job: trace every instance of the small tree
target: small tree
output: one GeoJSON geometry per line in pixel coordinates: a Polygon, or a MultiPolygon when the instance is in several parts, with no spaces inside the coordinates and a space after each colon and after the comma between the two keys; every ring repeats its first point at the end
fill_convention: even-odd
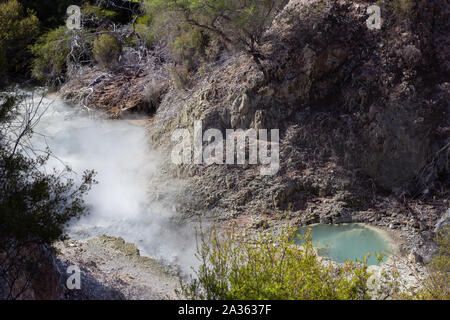
{"type": "Polygon", "coordinates": [[[181,13],[185,22],[191,25],[205,30],[220,38],[224,42],[233,47],[243,51],[252,56],[259,69],[267,76],[266,71],[262,64],[262,60],[266,58],[260,49],[261,41],[265,31],[271,24],[276,12],[287,2],[284,0],[146,0],[148,7],[155,12],[174,12],[181,13]]]}
{"type": "Polygon", "coordinates": [[[231,232],[221,235],[214,229],[208,234],[201,232],[201,242],[198,249],[198,257],[201,263],[196,272],[196,277],[187,284],[182,284],[182,295],[188,299],[215,300],[292,300],[357,299],[370,299],[367,282],[370,275],[367,271],[367,265],[348,262],[342,266],[338,266],[331,264],[327,266],[323,264],[313,248],[310,236],[306,236],[306,242],[301,247],[295,244],[295,230],[288,228],[279,235],[259,233],[252,237],[246,236],[242,233],[231,232]]]}
{"type": "Polygon", "coordinates": [[[113,36],[109,34],[102,34],[94,40],[94,44],[93,51],[94,59],[104,68],[111,68],[117,65],[122,49],[120,42],[113,36]]]}

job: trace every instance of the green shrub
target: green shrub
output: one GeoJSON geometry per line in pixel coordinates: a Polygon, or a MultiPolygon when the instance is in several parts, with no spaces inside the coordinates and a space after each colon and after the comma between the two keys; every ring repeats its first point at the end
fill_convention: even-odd
{"type": "Polygon", "coordinates": [[[115,37],[109,34],[103,34],[99,36],[94,40],[93,54],[95,61],[103,68],[109,69],[117,66],[119,58],[121,54],[122,49],[121,44],[115,37]]]}
{"type": "Polygon", "coordinates": [[[66,14],[67,8],[71,5],[80,5],[84,0],[38,0],[18,0],[25,8],[33,10],[44,28],[46,29],[53,29],[61,25],[65,24],[66,18],[66,14]]]}
{"type": "Polygon", "coordinates": [[[98,6],[95,6],[88,3],[85,3],[82,8],[82,12],[85,16],[85,19],[94,18],[99,19],[112,20],[118,16],[117,12],[110,10],[105,9],[98,6]]]}
{"type": "Polygon", "coordinates": [[[39,31],[39,22],[36,16],[30,11],[25,12],[24,8],[20,4],[17,0],[9,0],[5,2],[0,2],[0,76],[4,76],[13,73],[27,73],[28,66],[31,58],[28,47],[37,36],[39,31]]]}
{"type": "Polygon", "coordinates": [[[67,61],[70,50],[70,41],[71,43],[70,33],[66,27],[62,26],[44,34],[37,40],[35,44],[31,46],[31,51],[35,57],[32,64],[32,74],[35,78],[48,84],[60,84],[66,79],[67,61]]]}
{"type": "Polygon", "coordinates": [[[152,81],[148,83],[145,87],[143,91],[143,101],[147,104],[150,111],[155,112],[157,109],[164,95],[168,89],[168,84],[166,80],[160,79],[152,79],[152,81]]]}
{"type": "Polygon", "coordinates": [[[179,16],[180,20],[177,24],[187,24],[193,27],[202,29],[208,34],[217,38],[227,45],[251,55],[260,69],[267,77],[268,75],[262,63],[265,58],[260,48],[262,38],[266,29],[271,25],[276,11],[280,9],[288,2],[284,0],[187,0],[180,1],[174,0],[145,0],[146,6],[153,13],[157,13],[161,15],[174,14],[179,16]]]}
{"type": "Polygon", "coordinates": [[[201,241],[197,255],[201,263],[200,267],[196,271],[196,278],[192,278],[189,284],[183,283],[181,293],[189,299],[226,300],[233,300],[237,299],[250,300],[279,299],[283,300],[324,299],[369,299],[367,281],[370,275],[367,271],[367,265],[347,262],[344,266],[328,265],[323,264],[313,248],[310,236],[306,236],[306,242],[302,247],[295,245],[294,229],[284,230],[281,235],[259,233],[253,237],[247,237],[242,233],[229,232],[222,236],[214,229],[207,235],[201,233],[201,241]]]}
{"type": "Polygon", "coordinates": [[[395,0],[388,3],[388,7],[393,14],[398,20],[411,19],[415,18],[416,14],[414,10],[415,5],[414,1],[410,0],[395,0]]]}
{"type": "Polygon", "coordinates": [[[191,76],[189,71],[186,67],[182,66],[176,66],[169,69],[169,74],[175,88],[175,89],[180,90],[188,88],[190,84],[191,80],[191,76]]]}

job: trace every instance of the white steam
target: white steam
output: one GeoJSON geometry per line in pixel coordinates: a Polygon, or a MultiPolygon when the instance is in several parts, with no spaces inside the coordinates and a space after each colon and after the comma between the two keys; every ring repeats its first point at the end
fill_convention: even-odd
{"type": "MultiPolygon", "coordinates": [[[[97,172],[96,179],[99,183],[93,187],[86,198],[86,202],[90,208],[90,214],[71,224],[69,230],[69,236],[80,241],[104,234],[122,238],[137,245],[143,254],[160,259],[172,264],[177,264],[187,273],[196,262],[194,255],[195,247],[193,227],[179,226],[171,220],[176,214],[174,202],[149,201],[149,182],[152,176],[157,173],[159,163],[163,160],[150,148],[144,127],[131,124],[125,121],[104,120],[81,113],[75,108],[70,108],[57,98],[44,115],[35,130],[37,134],[35,143],[48,145],[54,156],[48,163],[48,167],[61,169],[68,164],[79,178],[85,170],[93,169],[97,172]]],[[[46,99],[45,104],[51,101],[46,99]]],[[[170,200],[172,195],[167,195],[170,200]]]]}

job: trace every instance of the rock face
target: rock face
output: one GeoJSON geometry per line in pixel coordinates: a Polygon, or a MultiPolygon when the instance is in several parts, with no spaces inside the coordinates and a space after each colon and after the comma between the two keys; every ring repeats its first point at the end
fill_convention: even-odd
{"type": "Polygon", "coordinates": [[[445,213],[439,220],[436,224],[434,231],[436,234],[438,233],[445,228],[448,228],[450,225],[450,207],[445,213]]]}

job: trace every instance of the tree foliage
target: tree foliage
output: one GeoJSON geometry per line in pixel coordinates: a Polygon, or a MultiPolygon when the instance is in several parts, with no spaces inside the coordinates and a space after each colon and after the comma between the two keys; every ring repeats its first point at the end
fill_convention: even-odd
{"type": "Polygon", "coordinates": [[[117,65],[122,49],[121,43],[112,35],[108,34],[100,34],[94,41],[93,54],[96,61],[98,63],[104,68],[111,68],[117,65]]]}
{"type": "Polygon", "coordinates": [[[30,55],[28,51],[28,45],[37,37],[39,30],[39,21],[33,12],[24,9],[20,3],[16,0],[10,0],[6,1],[0,1],[0,77],[17,73],[25,73],[30,60],[30,55]]]}
{"type": "Polygon", "coordinates": [[[264,71],[261,61],[266,59],[260,49],[261,41],[264,35],[264,31],[270,26],[277,11],[282,8],[286,1],[282,0],[167,0],[145,0],[148,7],[152,12],[158,12],[162,13],[169,12],[179,13],[185,22],[191,25],[209,32],[231,46],[244,51],[252,56],[259,67],[264,71]]]}
{"type": "Polygon", "coordinates": [[[45,164],[50,156],[50,152],[35,152],[30,141],[35,124],[39,121],[42,110],[42,103],[27,103],[24,97],[19,95],[1,94],[0,99],[0,248],[0,287],[7,288],[6,298],[12,299],[18,298],[29,283],[38,267],[39,262],[31,252],[41,246],[47,246],[58,240],[65,239],[65,227],[67,222],[88,213],[83,198],[94,182],[94,172],[86,170],[79,184],[69,177],[70,169],[60,172],[47,173],[44,169],[45,164]],[[17,281],[21,276],[27,279],[21,289],[17,291],[17,281]]]}
{"type": "Polygon", "coordinates": [[[64,238],[64,226],[70,219],[78,217],[86,212],[83,200],[83,196],[89,189],[93,181],[93,172],[86,172],[80,185],[76,186],[75,182],[71,179],[62,179],[62,174],[48,174],[42,169],[50,155],[48,152],[32,157],[26,155],[20,151],[33,146],[28,145],[22,149],[24,139],[33,135],[33,127],[37,122],[40,116],[38,109],[43,106],[24,107],[24,97],[1,94],[0,100],[0,188],[2,192],[0,196],[0,236],[11,238],[21,241],[27,239],[33,238],[43,243],[48,243],[64,238]]]}

